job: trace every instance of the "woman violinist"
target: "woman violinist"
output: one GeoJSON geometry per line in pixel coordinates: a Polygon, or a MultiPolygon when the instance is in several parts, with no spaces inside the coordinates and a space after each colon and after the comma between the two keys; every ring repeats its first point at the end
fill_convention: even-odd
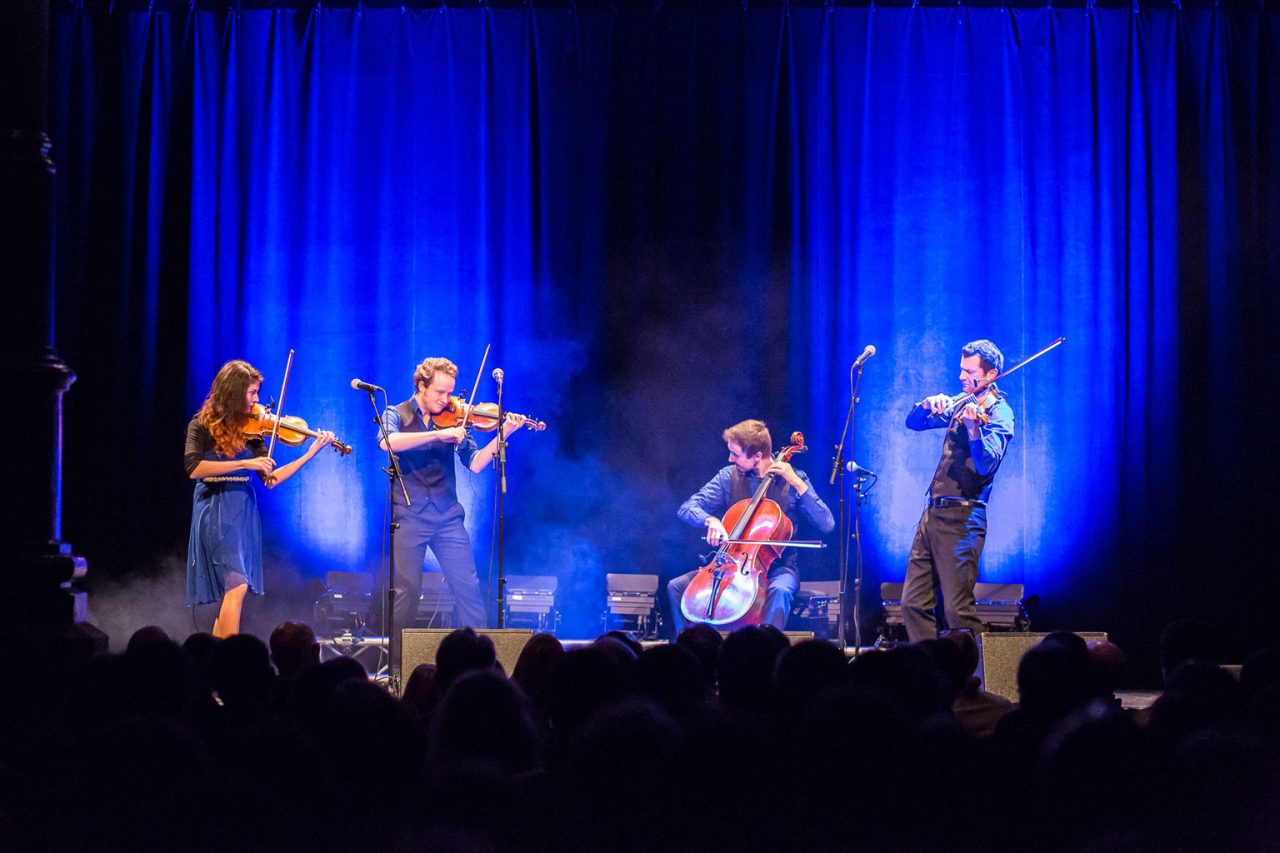
{"type": "Polygon", "coordinates": [[[190,605],[220,602],[219,613],[213,627],[213,635],[223,638],[238,633],[244,596],[250,589],[261,595],[263,587],[261,525],[250,474],[255,474],[270,489],[285,481],[333,441],[333,433],[321,430],[301,457],[277,469],[262,438],[244,435],[258,397],[263,375],[246,361],[232,360],[221,367],[200,409],[188,424],[184,461],[188,476],[196,481],[187,562],[187,597],[190,605]]]}

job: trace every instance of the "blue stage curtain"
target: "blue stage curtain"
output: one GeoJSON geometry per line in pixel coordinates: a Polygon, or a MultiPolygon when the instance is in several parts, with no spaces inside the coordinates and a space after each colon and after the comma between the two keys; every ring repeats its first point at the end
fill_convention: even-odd
{"type": "MultiPolygon", "coordinates": [[[[1268,613],[1209,595],[1224,574],[1243,587],[1263,580],[1249,553],[1257,501],[1273,480],[1275,393],[1258,394],[1257,377],[1275,377],[1280,231],[1280,27],[1272,4],[1013,5],[657,4],[188,3],[116,1],[56,5],[53,133],[59,157],[58,344],[85,379],[85,401],[122,402],[159,415],[111,442],[134,453],[151,480],[131,487],[165,522],[149,535],[181,537],[180,431],[222,360],[244,356],[268,373],[264,390],[275,394],[289,347],[298,351],[286,407],[358,445],[354,459],[318,464],[264,504],[274,549],[307,572],[378,565],[385,483],[364,397],[343,387],[355,375],[408,397],[413,364],[428,354],[453,357],[470,389],[485,343],[507,375],[509,407],[552,420],[549,433],[513,439],[506,551],[508,571],[560,574],[570,633],[591,632],[606,571],[676,573],[695,564],[694,536],[675,521],[674,507],[723,464],[722,428],[745,417],[765,417],[778,444],[801,428],[813,450],[796,460],[834,507],[826,476],[849,396],[848,364],[871,342],[850,457],[881,475],[862,517],[869,603],[880,580],[898,580],[941,440],[902,428],[909,405],[927,394],[954,390],[962,343],[993,338],[1011,362],[1064,334],[1068,343],[1007,382],[1019,432],[996,482],[983,579],[1024,583],[1044,598],[1049,623],[1135,633],[1186,612],[1237,620],[1245,635],[1261,635],[1268,613]]],[[[107,489],[93,480],[93,449],[68,452],[68,516],[91,530],[107,489]]],[[[491,553],[492,478],[463,479],[482,566],[491,553]]],[[[831,554],[810,561],[813,577],[835,572],[831,554]]]]}

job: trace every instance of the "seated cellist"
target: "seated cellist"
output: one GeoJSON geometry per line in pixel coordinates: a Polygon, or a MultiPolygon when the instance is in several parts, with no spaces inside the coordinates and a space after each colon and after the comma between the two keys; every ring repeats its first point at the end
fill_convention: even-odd
{"type": "MultiPolygon", "coordinates": [[[[751,498],[765,476],[771,473],[776,476],[766,495],[776,502],[798,530],[803,521],[824,535],[836,527],[831,511],[816,493],[807,475],[787,462],[774,460],[772,438],[764,421],[744,420],[726,429],[722,436],[727,445],[730,463],[680,506],[677,516],[688,525],[707,528],[706,539],[711,546],[719,546],[728,534],[721,519],[728,508],[738,501],[751,498]]],[[[786,547],[769,568],[763,622],[783,629],[789,616],[792,600],[799,587],[796,549],[786,547]]],[[[681,600],[685,590],[698,571],[694,570],[673,579],[666,585],[675,635],[683,629],[685,621],[681,611],[681,600]]]]}

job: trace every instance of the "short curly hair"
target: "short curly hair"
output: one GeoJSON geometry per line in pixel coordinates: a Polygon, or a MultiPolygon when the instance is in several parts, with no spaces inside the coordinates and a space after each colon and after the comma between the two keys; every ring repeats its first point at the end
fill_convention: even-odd
{"type": "Polygon", "coordinates": [[[995,370],[998,374],[1003,372],[1004,357],[1001,351],[991,340],[981,339],[967,343],[962,349],[962,357],[979,356],[980,364],[984,371],[995,370]]]}
{"type": "Polygon", "coordinates": [[[437,372],[442,372],[456,378],[458,374],[458,367],[447,358],[439,357],[427,357],[416,368],[413,375],[413,386],[416,392],[420,384],[429,385],[437,372]]]}
{"type": "Polygon", "coordinates": [[[770,433],[765,423],[759,420],[752,419],[742,421],[724,430],[722,437],[724,441],[737,444],[748,457],[753,456],[757,453],[767,456],[772,455],[772,441],[770,433]]]}

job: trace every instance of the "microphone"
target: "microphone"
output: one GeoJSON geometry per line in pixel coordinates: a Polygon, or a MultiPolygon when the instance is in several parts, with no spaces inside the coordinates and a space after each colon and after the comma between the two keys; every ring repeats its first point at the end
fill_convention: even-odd
{"type": "Polygon", "coordinates": [[[356,390],[362,390],[370,393],[381,392],[385,393],[385,389],[379,386],[364,382],[356,378],[351,380],[350,386],[356,390]]]}
{"type": "Polygon", "coordinates": [[[873,345],[868,345],[858,357],[853,364],[851,368],[855,370],[862,367],[866,360],[876,354],[876,347],[873,345]]]}
{"type": "Polygon", "coordinates": [[[495,368],[492,372],[492,376],[496,383],[500,386],[503,384],[504,374],[503,370],[500,368],[495,368]]]}
{"type": "Polygon", "coordinates": [[[846,469],[849,473],[878,479],[878,475],[874,472],[859,465],[854,461],[850,461],[846,463],[846,469]]]}

